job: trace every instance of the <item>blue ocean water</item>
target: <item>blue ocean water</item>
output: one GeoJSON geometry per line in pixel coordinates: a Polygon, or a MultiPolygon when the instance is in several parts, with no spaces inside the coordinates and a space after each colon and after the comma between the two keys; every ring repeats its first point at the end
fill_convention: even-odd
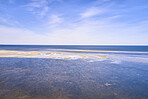
{"type": "MultiPolygon", "coordinates": [[[[64,59],[59,59],[37,58],[13,58],[1,57],[0,60],[0,99],[60,99],[148,99],[148,53],[147,55],[148,50],[148,46],[103,46],[69,45],[50,45],[46,46],[36,45],[0,45],[0,50],[5,50],[28,51],[46,51],[59,49],[80,50],[90,50],[113,51],[124,51],[119,53],[105,52],[95,52],[90,54],[97,54],[106,56],[109,58],[99,61],[90,61],[83,59],[76,59],[72,60],[64,59]],[[135,53],[137,52],[145,52],[143,53],[135,53]],[[125,50],[129,53],[124,53],[125,50]]],[[[89,52],[82,52],[87,54],[91,52],[89,52]]],[[[82,53],[81,51],[77,53],[82,53]]]]}
{"type": "Polygon", "coordinates": [[[84,50],[96,50],[111,51],[137,51],[144,52],[148,52],[148,46],[123,46],[115,45],[117,46],[113,45],[115,46],[111,45],[0,45],[0,50],[20,50],[33,51],[37,51],[41,50],[44,51],[51,49],[69,49],[84,50]]]}

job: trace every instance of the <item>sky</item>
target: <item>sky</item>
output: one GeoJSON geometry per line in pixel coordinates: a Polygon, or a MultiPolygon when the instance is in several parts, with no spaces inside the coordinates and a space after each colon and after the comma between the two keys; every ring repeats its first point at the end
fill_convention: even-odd
{"type": "Polygon", "coordinates": [[[148,0],[0,0],[0,44],[19,44],[24,45],[22,44],[29,45],[148,45],[148,0]]]}

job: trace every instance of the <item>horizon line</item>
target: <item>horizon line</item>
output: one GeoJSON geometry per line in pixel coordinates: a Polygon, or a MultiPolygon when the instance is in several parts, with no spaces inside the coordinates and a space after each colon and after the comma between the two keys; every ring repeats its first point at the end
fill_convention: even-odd
{"type": "Polygon", "coordinates": [[[19,46],[24,45],[29,46],[33,45],[46,46],[54,45],[59,46],[57,45],[62,46],[67,45],[68,46],[72,45],[76,46],[80,45],[84,46],[82,45],[89,46],[96,46],[94,45],[99,46],[100,45],[101,46],[105,45],[106,46],[111,46],[109,45],[116,46],[148,46],[148,44],[0,44],[1,45],[18,45],[19,46]]]}

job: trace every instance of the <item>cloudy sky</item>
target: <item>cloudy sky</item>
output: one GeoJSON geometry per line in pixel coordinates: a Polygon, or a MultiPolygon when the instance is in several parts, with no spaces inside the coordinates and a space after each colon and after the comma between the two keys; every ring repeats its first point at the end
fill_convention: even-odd
{"type": "Polygon", "coordinates": [[[95,44],[99,45],[106,44],[104,45],[117,44],[139,44],[137,45],[143,44],[148,45],[148,0],[0,0],[0,44],[31,44],[58,45],[89,44],[87,45],[95,44]]]}

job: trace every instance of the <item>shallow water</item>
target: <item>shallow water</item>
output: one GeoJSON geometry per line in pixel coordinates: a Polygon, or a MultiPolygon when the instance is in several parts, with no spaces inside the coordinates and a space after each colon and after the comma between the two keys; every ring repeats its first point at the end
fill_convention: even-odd
{"type": "MultiPolygon", "coordinates": [[[[95,61],[89,62],[88,60],[80,59],[73,60],[59,59],[32,58],[0,58],[0,99],[148,99],[148,65],[147,61],[139,61],[135,61],[135,55],[131,58],[127,59],[124,58],[130,56],[121,57],[118,59],[119,57],[113,58],[113,55],[109,55],[109,59],[101,61],[95,61]],[[134,61],[128,61],[131,60],[133,59],[134,61]]],[[[138,56],[140,58],[145,56],[138,56]]],[[[146,57],[147,60],[147,56],[146,57]]]]}
{"type": "Polygon", "coordinates": [[[0,99],[148,99],[148,46],[71,46],[64,46],[55,45],[51,46],[29,45],[31,46],[23,45],[0,45],[0,99]]]}

